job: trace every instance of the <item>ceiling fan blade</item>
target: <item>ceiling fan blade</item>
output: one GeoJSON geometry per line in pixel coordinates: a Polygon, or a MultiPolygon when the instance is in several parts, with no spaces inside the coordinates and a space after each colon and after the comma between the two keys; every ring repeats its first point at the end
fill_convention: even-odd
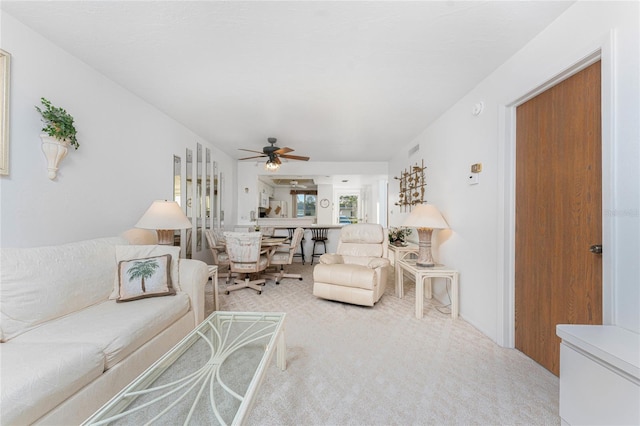
{"type": "Polygon", "coordinates": [[[275,156],[273,160],[273,162],[274,162],[279,165],[281,164],[281,162],[279,158],[277,157],[279,156],[275,156]]]}
{"type": "Polygon", "coordinates": [[[292,155],[282,154],[281,157],[284,158],[295,160],[308,161],[310,158],[311,157],[292,155]]]}
{"type": "Polygon", "coordinates": [[[265,155],[260,155],[259,156],[255,156],[249,157],[241,158],[238,160],[243,160],[259,158],[268,157],[265,155]]]}
{"type": "Polygon", "coordinates": [[[279,154],[284,154],[295,151],[293,149],[286,147],[282,147],[284,148],[279,148],[278,150],[274,151],[274,153],[279,154]]]}
{"type": "Polygon", "coordinates": [[[261,154],[265,154],[263,152],[259,151],[252,150],[248,149],[245,149],[239,148],[239,150],[250,152],[261,154]]]}

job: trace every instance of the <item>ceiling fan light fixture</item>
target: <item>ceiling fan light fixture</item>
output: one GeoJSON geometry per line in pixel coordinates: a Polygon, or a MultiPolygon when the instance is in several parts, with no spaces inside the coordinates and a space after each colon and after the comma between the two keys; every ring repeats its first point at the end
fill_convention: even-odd
{"type": "Polygon", "coordinates": [[[265,170],[270,172],[274,172],[278,170],[280,165],[276,162],[270,159],[264,165],[265,170]]]}

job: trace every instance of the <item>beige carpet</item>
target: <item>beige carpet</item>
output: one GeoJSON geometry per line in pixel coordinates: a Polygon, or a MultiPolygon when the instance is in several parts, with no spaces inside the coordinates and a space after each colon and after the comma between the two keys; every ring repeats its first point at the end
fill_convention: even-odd
{"type": "MultiPolygon", "coordinates": [[[[220,294],[221,310],[287,312],[286,335],[288,350],[287,369],[283,372],[276,368],[274,359],[268,370],[247,423],[251,425],[445,425],[452,424],[503,425],[560,425],[558,410],[558,378],[516,350],[501,348],[462,319],[454,320],[425,302],[425,317],[417,320],[414,315],[415,289],[412,282],[405,283],[405,298],[396,298],[391,280],[384,296],[373,308],[356,306],[318,299],[312,295],[312,266],[293,264],[289,271],[303,273],[304,281],[288,279],[277,286],[269,280],[261,295],[250,289],[237,290],[229,295],[220,294]]],[[[221,293],[226,284],[220,279],[221,293]]]]}

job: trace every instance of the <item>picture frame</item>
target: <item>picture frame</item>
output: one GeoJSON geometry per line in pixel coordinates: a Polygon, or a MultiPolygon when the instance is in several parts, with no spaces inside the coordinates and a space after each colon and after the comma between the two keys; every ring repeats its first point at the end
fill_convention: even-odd
{"type": "Polygon", "coordinates": [[[10,67],[11,55],[0,48],[0,175],[9,175],[9,109],[10,67]]]}

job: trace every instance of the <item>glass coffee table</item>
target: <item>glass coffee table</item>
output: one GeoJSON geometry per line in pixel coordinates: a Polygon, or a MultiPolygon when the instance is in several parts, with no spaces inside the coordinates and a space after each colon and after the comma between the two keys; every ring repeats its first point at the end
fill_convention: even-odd
{"type": "Polygon", "coordinates": [[[286,370],[286,346],[284,334],[285,313],[218,312],[213,313],[179,343],[87,420],[84,425],[181,424],[241,424],[251,407],[270,360],[275,352],[277,365],[281,370],[286,370]]]}

